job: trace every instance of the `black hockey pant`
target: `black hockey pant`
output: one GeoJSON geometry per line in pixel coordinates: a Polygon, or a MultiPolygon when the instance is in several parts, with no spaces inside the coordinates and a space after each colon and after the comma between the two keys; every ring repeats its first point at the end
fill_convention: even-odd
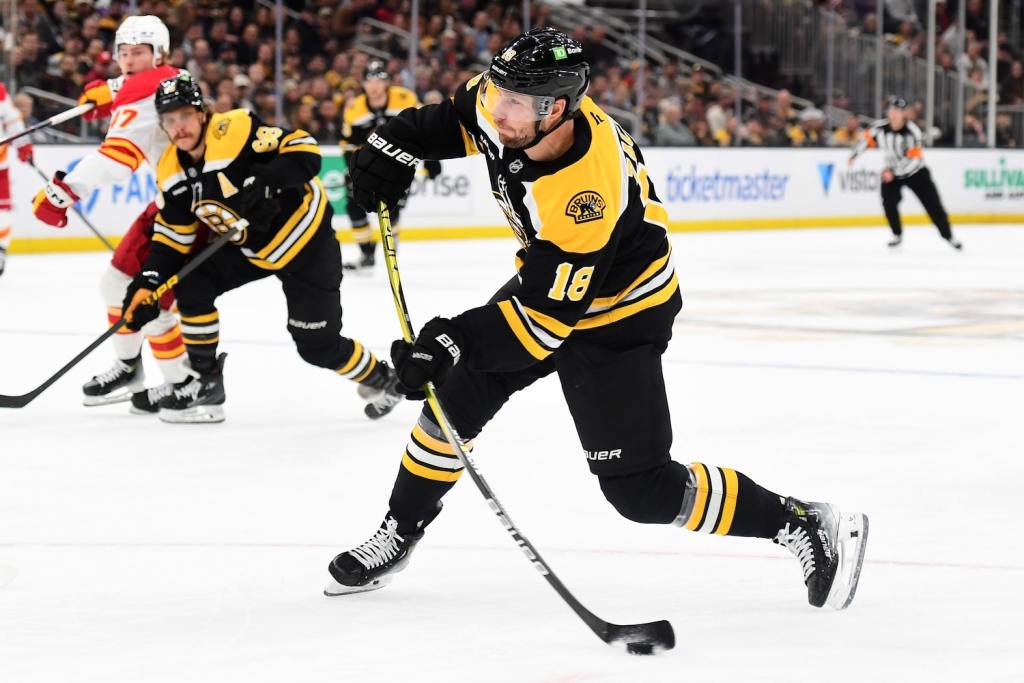
{"type": "Polygon", "coordinates": [[[898,207],[902,197],[902,188],[905,186],[912,190],[921,202],[931,220],[938,229],[943,238],[949,240],[952,236],[950,223],[946,212],[943,206],[935,184],[928,169],[923,168],[917,172],[904,178],[895,178],[890,182],[881,184],[881,193],[884,210],[892,232],[896,236],[900,236],[902,232],[901,218],[898,207]]]}

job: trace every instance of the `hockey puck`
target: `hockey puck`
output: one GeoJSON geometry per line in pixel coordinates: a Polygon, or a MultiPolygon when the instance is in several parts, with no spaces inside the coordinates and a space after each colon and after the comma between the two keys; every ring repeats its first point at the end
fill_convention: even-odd
{"type": "Polygon", "coordinates": [[[632,642],[627,644],[627,651],[629,654],[640,655],[649,655],[653,654],[653,645],[645,642],[632,642]]]}

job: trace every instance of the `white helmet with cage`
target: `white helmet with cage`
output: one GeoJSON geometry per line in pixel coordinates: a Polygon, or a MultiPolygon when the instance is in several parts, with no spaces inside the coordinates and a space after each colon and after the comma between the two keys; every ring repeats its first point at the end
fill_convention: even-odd
{"type": "Polygon", "coordinates": [[[166,58],[170,52],[170,41],[169,32],[166,26],[159,17],[153,15],[127,16],[118,28],[115,35],[114,46],[115,54],[121,44],[134,45],[150,45],[153,49],[153,66],[157,66],[158,57],[166,58]]]}

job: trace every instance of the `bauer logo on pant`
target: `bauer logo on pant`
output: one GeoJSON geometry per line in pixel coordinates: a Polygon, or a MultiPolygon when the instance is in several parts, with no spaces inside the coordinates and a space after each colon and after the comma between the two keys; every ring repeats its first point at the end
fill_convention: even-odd
{"type": "Polygon", "coordinates": [[[565,211],[566,216],[572,217],[576,224],[597,220],[602,218],[606,204],[600,194],[594,191],[588,191],[578,192],[569,202],[565,211]]]}

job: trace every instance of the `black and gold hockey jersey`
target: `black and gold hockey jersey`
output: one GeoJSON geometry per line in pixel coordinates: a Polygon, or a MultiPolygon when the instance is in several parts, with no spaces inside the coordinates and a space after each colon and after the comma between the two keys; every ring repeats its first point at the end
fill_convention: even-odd
{"type": "Polygon", "coordinates": [[[211,115],[205,134],[206,149],[199,162],[170,144],[157,163],[157,182],[163,203],[155,219],[153,243],[149,264],[163,274],[177,270],[195,245],[200,221],[220,235],[235,227],[243,227],[233,240],[250,262],[263,269],[278,270],[288,265],[309,241],[323,221],[331,217],[327,197],[318,175],[321,160],[319,147],[315,139],[304,130],[290,130],[268,125],[245,109],[211,115]],[[283,189],[276,199],[277,213],[269,219],[270,229],[253,234],[243,213],[243,198],[247,186],[257,171],[271,187],[283,189]]]}
{"type": "Polygon", "coordinates": [[[346,106],[343,112],[342,139],[343,146],[350,151],[364,144],[371,133],[377,128],[396,116],[404,109],[420,105],[415,93],[403,87],[397,86],[388,86],[386,104],[380,108],[372,108],[365,93],[358,96],[346,106]]]}
{"type": "Polygon", "coordinates": [[[667,233],[667,211],[659,201],[638,146],[619,125],[586,96],[574,125],[574,144],[560,159],[544,162],[532,161],[523,150],[501,146],[492,118],[479,103],[480,75],[459,88],[452,100],[400,113],[405,125],[388,124],[382,134],[397,145],[424,158],[443,159],[482,153],[486,160],[493,194],[522,246],[517,264],[521,285],[513,297],[464,312],[455,319],[473,341],[467,353],[471,367],[492,371],[511,371],[547,358],[570,336],[612,324],[670,300],[678,289],[667,233]]]}

